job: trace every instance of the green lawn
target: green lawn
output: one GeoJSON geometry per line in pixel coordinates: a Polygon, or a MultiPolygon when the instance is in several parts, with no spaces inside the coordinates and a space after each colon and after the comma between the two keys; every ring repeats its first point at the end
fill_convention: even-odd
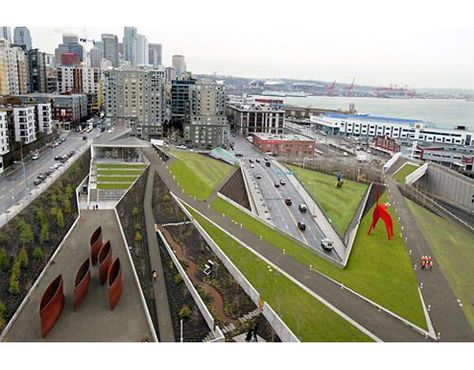
{"type": "MultiPolygon", "coordinates": [[[[238,209],[220,198],[216,198],[211,205],[213,209],[242,224],[248,230],[256,235],[261,235],[266,242],[273,245],[281,250],[285,249],[287,254],[305,265],[309,265],[335,279],[381,305],[425,329],[427,328],[417,288],[417,281],[402,238],[400,237],[400,233],[394,210],[390,206],[389,211],[394,221],[394,238],[388,242],[384,226],[380,221],[371,236],[366,235],[371,221],[372,210],[363,218],[346,268],[342,269],[329,262],[313,251],[284,234],[274,230],[238,209]]],[[[387,199],[387,195],[384,193],[379,200],[384,203],[387,199]]]]}
{"type": "Polygon", "coordinates": [[[267,301],[288,326],[302,341],[315,342],[322,341],[326,342],[371,341],[371,339],[308,293],[284,276],[273,269],[269,270],[266,263],[192,210],[188,208],[195,218],[261,295],[262,299],[267,301]]]}
{"type": "Polygon", "coordinates": [[[132,182],[127,183],[123,182],[118,182],[116,183],[98,183],[97,185],[97,189],[108,190],[118,190],[127,189],[131,186],[132,182]]]}
{"type": "Polygon", "coordinates": [[[129,164],[121,163],[98,163],[97,166],[98,169],[145,169],[147,165],[144,163],[133,163],[129,164]]]}
{"type": "Polygon", "coordinates": [[[138,176],[139,175],[135,176],[98,176],[97,179],[98,182],[125,182],[130,183],[134,181],[138,176]]]}
{"type": "Polygon", "coordinates": [[[338,234],[342,236],[345,232],[353,217],[363,197],[368,185],[349,180],[344,180],[344,184],[342,188],[335,188],[336,178],[334,175],[330,175],[306,169],[291,165],[284,165],[290,169],[312,197],[322,209],[330,220],[338,234]]]}
{"type": "Polygon", "coordinates": [[[131,170],[123,169],[98,169],[97,171],[97,175],[100,176],[110,176],[114,175],[133,176],[139,176],[144,171],[141,169],[129,169],[131,170]]]}
{"type": "Polygon", "coordinates": [[[393,177],[396,182],[403,183],[406,177],[417,169],[420,168],[418,167],[420,166],[409,163],[405,163],[393,176],[393,177]]]}
{"type": "Polygon", "coordinates": [[[223,180],[230,172],[233,167],[223,162],[197,153],[184,150],[171,150],[171,155],[177,159],[170,165],[170,169],[180,186],[188,195],[193,196],[200,200],[204,200],[208,198],[212,192],[223,180]]]}
{"type": "Polygon", "coordinates": [[[474,277],[474,234],[457,224],[453,221],[444,219],[429,211],[408,199],[404,199],[410,209],[423,235],[433,249],[434,255],[449,283],[456,297],[460,299],[463,303],[463,310],[471,325],[474,329],[474,291],[473,287],[474,277]]]}

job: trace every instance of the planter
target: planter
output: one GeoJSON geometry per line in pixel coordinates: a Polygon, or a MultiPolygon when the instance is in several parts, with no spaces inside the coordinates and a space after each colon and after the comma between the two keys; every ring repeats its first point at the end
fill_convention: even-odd
{"type": "Polygon", "coordinates": [[[110,267],[108,274],[108,286],[109,304],[112,311],[115,308],[119,301],[122,293],[123,284],[122,277],[121,267],[119,258],[117,258],[110,267]]]}
{"type": "Polygon", "coordinates": [[[41,332],[43,337],[46,337],[55,325],[62,313],[64,306],[64,285],[62,275],[58,275],[50,284],[45,291],[42,297],[40,304],[41,332]]]}
{"type": "Polygon", "coordinates": [[[91,237],[90,239],[91,259],[92,265],[96,265],[97,263],[98,256],[99,252],[103,245],[103,235],[101,226],[99,226],[94,232],[91,237]]]}
{"type": "Polygon", "coordinates": [[[87,295],[91,279],[90,264],[90,260],[88,257],[80,267],[76,275],[74,289],[74,311],[76,311],[80,306],[82,302],[87,295]]]}
{"type": "Polygon", "coordinates": [[[112,263],[112,251],[110,241],[107,241],[102,247],[100,251],[98,256],[99,268],[99,276],[101,285],[102,285],[106,282],[108,274],[108,272],[112,263]]]}

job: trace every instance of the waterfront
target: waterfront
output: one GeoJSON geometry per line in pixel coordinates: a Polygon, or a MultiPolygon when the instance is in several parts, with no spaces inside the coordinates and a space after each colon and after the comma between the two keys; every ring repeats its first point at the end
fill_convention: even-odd
{"type": "Polygon", "coordinates": [[[458,125],[462,125],[474,130],[474,102],[458,99],[397,99],[383,98],[361,97],[340,97],[318,96],[309,96],[307,97],[283,97],[284,104],[295,105],[305,107],[309,106],[318,108],[347,110],[350,103],[354,103],[356,110],[360,113],[367,113],[371,115],[376,115],[403,118],[421,119],[438,127],[453,127],[458,125]]]}

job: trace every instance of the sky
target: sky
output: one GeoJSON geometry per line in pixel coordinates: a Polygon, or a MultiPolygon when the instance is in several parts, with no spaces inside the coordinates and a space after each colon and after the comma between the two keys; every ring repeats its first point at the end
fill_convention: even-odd
{"type": "Polygon", "coordinates": [[[146,2],[135,0],[123,7],[114,3],[83,0],[69,13],[64,1],[53,0],[27,3],[27,16],[7,18],[10,25],[26,26],[30,28],[34,46],[51,53],[61,40],[61,32],[70,32],[100,40],[100,33],[115,33],[122,40],[124,26],[134,26],[152,42],[163,44],[164,63],[170,65],[172,54],[184,54],[189,70],[195,73],[212,73],[257,78],[289,78],[344,82],[380,86],[392,84],[407,85],[412,88],[449,88],[474,89],[474,31],[473,12],[467,0],[453,0],[446,2],[415,0],[399,0],[395,2],[365,0],[351,1],[336,0],[328,1],[256,1],[242,0],[233,2],[205,0],[198,1],[146,2]],[[67,19],[69,26],[60,25],[67,19]],[[38,13],[48,15],[44,17],[36,17],[38,13]]]}

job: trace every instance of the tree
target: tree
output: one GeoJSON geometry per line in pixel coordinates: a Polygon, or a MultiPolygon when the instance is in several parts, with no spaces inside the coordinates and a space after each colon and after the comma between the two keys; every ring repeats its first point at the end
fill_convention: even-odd
{"type": "Polygon", "coordinates": [[[137,218],[139,214],[139,209],[136,207],[134,207],[132,211],[132,213],[133,217],[137,218]]]}
{"type": "Polygon", "coordinates": [[[23,218],[19,218],[18,221],[18,226],[20,233],[20,241],[23,245],[28,244],[32,242],[34,238],[34,234],[31,225],[26,222],[23,218]]]}
{"type": "Polygon", "coordinates": [[[139,243],[140,242],[143,240],[142,234],[141,234],[140,230],[136,230],[135,235],[135,242],[139,243]]]}
{"type": "Polygon", "coordinates": [[[3,248],[1,249],[0,250],[0,270],[5,271],[7,271],[9,267],[9,257],[7,251],[3,248]]]}
{"type": "Polygon", "coordinates": [[[178,273],[176,275],[175,273],[174,280],[175,284],[180,284],[183,280],[182,276],[178,273]]]}
{"type": "Polygon", "coordinates": [[[57,215],[57,209],[56,207],[52,207],[50,210],[50,213],[52,217],[56,217],[57,215]]]}
{"type": "Polygon", "coordinates": [[[28,255],[28,254],[25,248],[22,248],[19,252],[17,256],[17,260],[18,260],[20,267],[20,268],[27,267],[29,262],[28,255]]]}
{"type": "Polygon", "coordinates": [[[12,294],[16,295],[20,293],[20,288],[19,284],[20,272],[21,274],[20,265],[18,259],[16,259],[12,267],[9,284],[9,292],[12,294]]]}
{"type": "Polygon", "coordinates": [[[57,212],[57,223],[59,228],[62,229],[64,228],[64,218],[63,214],[62,209],[58,209],[57,212]]]}
{"type": "Polygon", "coordinates": [[[72,207],[70,199],[67,195],[64,195],[63,199],[62,200],[64,211],[66,214],[70,214],[72,210],[72,207]]]}
{"type": "Polygon", "coordinates": [[[190,316],[192,311],[191,310],[189,306],[185,305],[183,305],[179,313],[179,316],[183,319],[188,319],[190,316]]]}
{"type": "Polygon", "coordinates": [[[38,262],[39,262],[43,261],[44,257],[44,253],[42,248],[40,246],[36,246],[33,251],[33,259],[38,262]]]}
{"type": "Polygon", "coordinates": [[[2,329],[5,324],[5,320],[4,315],[5,307],[4,303],[0,300],[0,329],[2,329]]]}

